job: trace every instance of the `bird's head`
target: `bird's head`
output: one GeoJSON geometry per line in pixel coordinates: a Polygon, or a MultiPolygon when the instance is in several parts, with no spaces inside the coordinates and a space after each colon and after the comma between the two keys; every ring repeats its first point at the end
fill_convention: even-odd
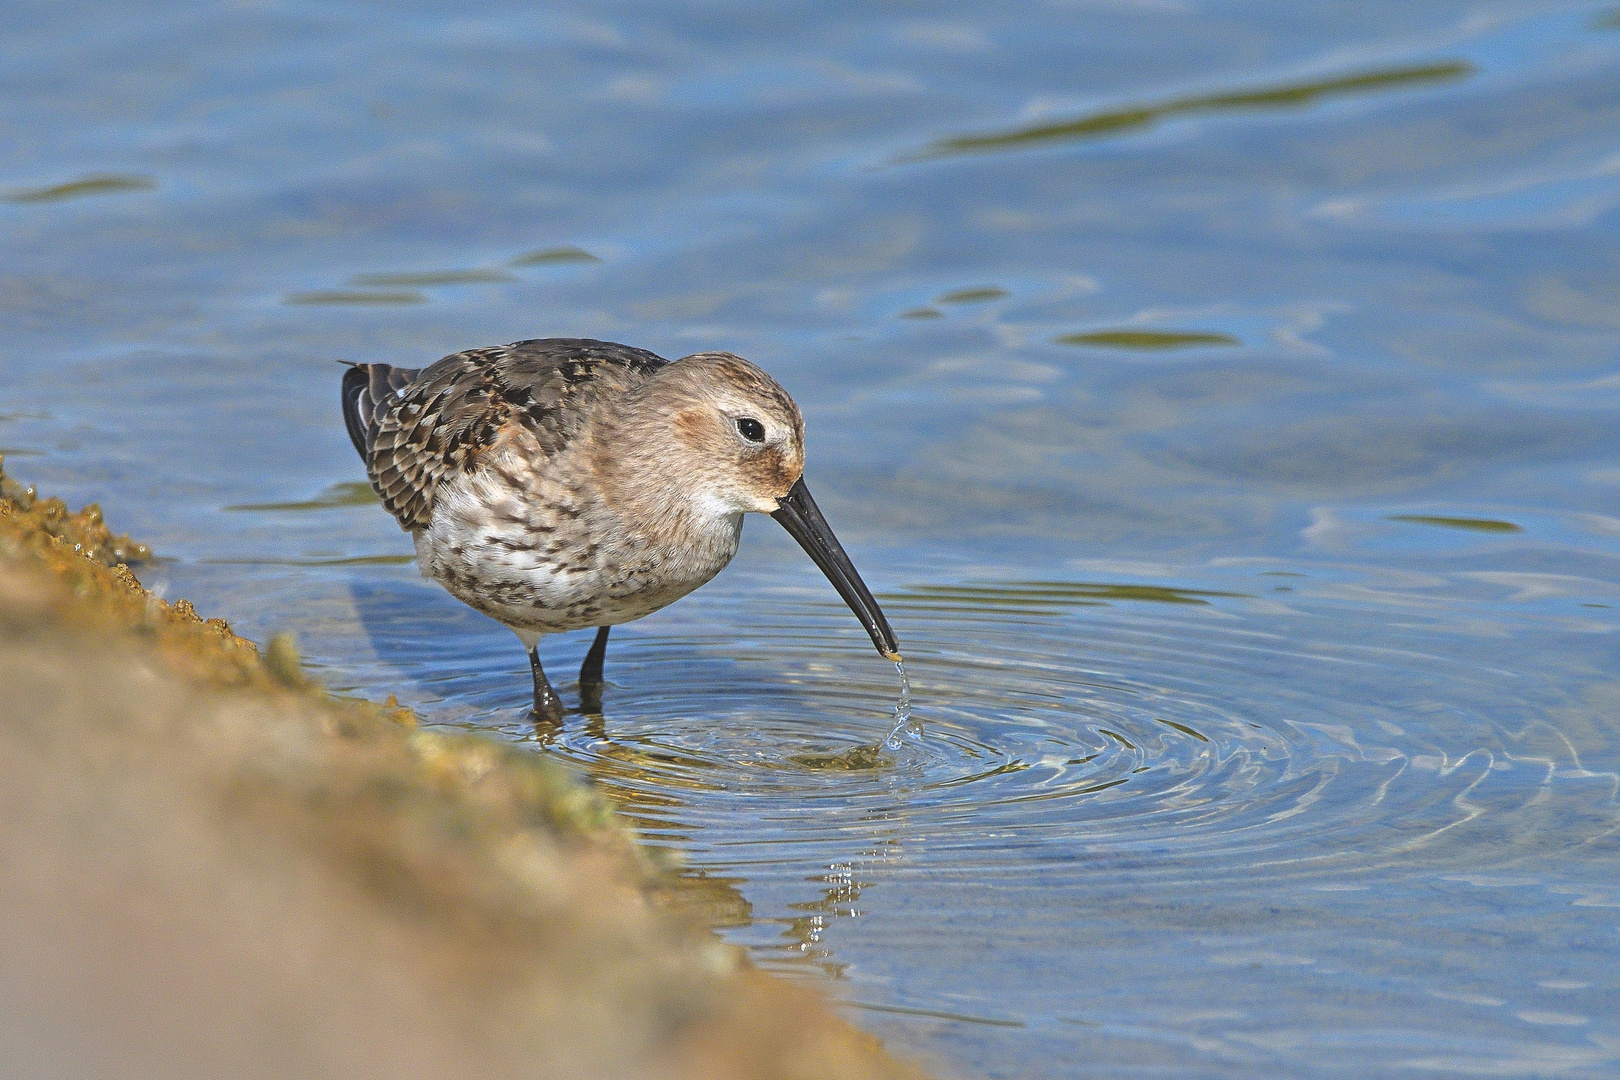
{"type": "Polygon", "coordinates": [[[891,627],[804,485],[804,422],[798,407],[778,383],[754,364],[730,353],[712,352],[688,356],[657,371],[637,393],[639,400],[632,407],[637,420],[620,431],[619,438],[640,442],[627,450],[641,460],[644,469],[661,477],[660,489],[700,519],[736,521],[744,512],[769,513],[792,535],[819,566],[867,630],[879,652],[898,660],[898,647],[891,627]]]}
{"type": "Polygon", "coordinates": [[[804,466],[804,423],[798,407],[778,383],[757,366],[731,353],[699,353],[677,361],[656,376],[678,391],[668,413],[671,433],[687,464],[691,495],[714,513],[776,512],[780,501],[802,477],[804,466]]]}

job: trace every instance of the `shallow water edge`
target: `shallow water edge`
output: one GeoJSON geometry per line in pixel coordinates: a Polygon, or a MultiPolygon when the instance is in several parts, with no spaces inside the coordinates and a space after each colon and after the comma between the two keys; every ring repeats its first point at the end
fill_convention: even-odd
{"type": "Polygon", "coordinates": [[[0,785],[0,996],[0,1059],[26,1055],[3,1072],[157,1074],[608,1077],[922,1077],[827,1009],[815,993],[753,970],[743,952],[711,934],[715,900],[672,873],[667,859],[638,843],[609,801],[549,759],[477,736],[421,730],[410,710],[335,696],[305,676],[289,638],[276,638],[263,653],[219,620],[202,620],[186,601],[165,602],[143,588],[123,560],[151,553],[106,529],[93,507],[76,514],[6,478],[0,462],[0,785]]]}

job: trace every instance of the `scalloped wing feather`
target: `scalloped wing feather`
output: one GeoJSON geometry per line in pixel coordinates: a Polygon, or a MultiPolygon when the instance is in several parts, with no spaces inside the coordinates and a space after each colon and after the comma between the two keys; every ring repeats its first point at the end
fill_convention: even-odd
{"type": "Polygon", "coordinates": [[[518,426],[528,431],[544,457],[554,456],[570,444],[593,404],[605,397],[623,394],[668,362],[648,351],[591,339],[537,339],[452,354],[419,371],[378,364],[354,366],[344,377],[345,420],[376,492],[404,530],[417,530],[430,524],[436,492],[443,482],[477,466],[479,456],[518,426]]]}

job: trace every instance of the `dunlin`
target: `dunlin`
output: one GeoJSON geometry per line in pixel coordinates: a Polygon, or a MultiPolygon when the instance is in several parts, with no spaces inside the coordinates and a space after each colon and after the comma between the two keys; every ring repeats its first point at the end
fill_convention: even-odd
{"type": "Polygon", "coordinates": [[[560,720],[564,707],[542,669],[536,645],[545,634],[599,628],[579,674],[586,711],[598,710],[608,628],[659,610],[713,578],[737,553],[744,513],[769,513],[801,544],[861,621],[881,655],[899,659],[894,632],[803,484],[803,418],[789,395],[758,366],[727,352],[700,353],[670,362],[648,351],[592,339],[540,339],[455,353],[419,370],[367,363],[350,367],[342,379],[342,402],[347,429],[383,504],[414,539],[420,571],[462,601],[513,629],[529,653],[537,717],[560,720]]]}

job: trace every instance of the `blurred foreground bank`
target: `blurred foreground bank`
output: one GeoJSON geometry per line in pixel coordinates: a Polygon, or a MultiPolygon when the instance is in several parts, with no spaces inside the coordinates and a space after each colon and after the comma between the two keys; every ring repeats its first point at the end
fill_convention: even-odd
{"type": "Polygon", "coordinates": [[[122,564],[150,553],[107,530],[94,506],[74,515],[7,478],[0,467],[0,1072],[9,1077],[456,1077],[885,1078],[921,1075],[887,1057],[874,1039],[839,1021],[814,994],[760,974],[711,934],[678,882],[637,846],[606,803],[548,760],[480,739],[418,730],[408,710],[336,698],[306,681],[285,641],[261,654],[221,622],[151,596],[122,564]]]}

